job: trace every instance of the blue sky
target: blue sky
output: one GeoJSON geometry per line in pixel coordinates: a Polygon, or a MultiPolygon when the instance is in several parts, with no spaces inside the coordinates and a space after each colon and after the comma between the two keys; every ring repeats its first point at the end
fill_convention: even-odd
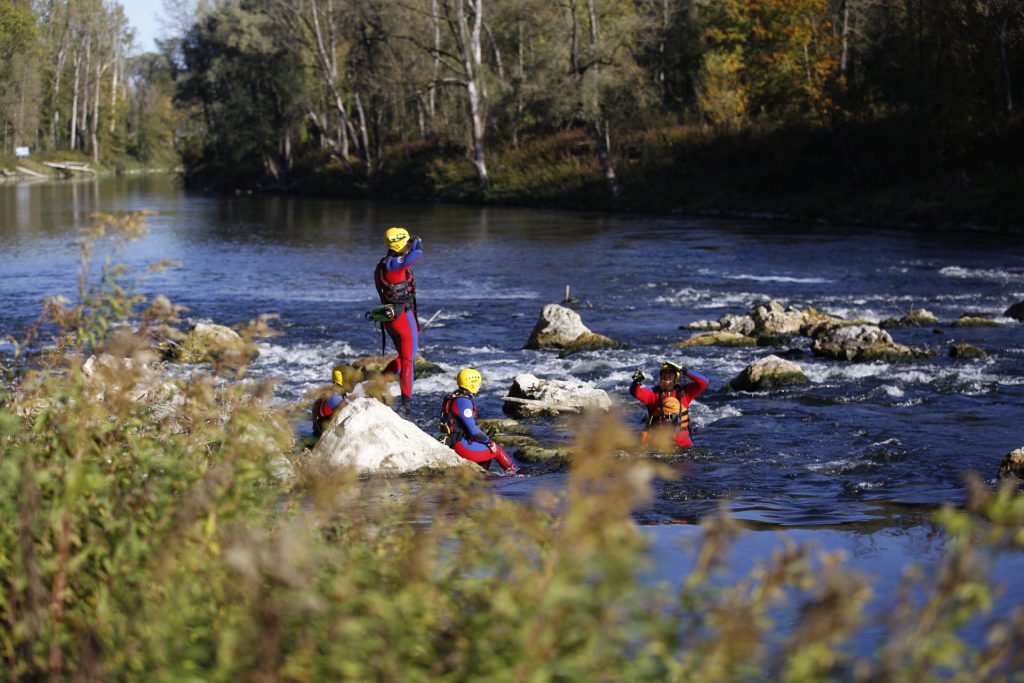
{"type": "Polygon", "coordinates": [[[162,2],[158,0],[119,0],[130,23],[135,30],[138,49],[142,52],[155,51],[156,47],[154,40],[160,32],[160,25],[158,19],[158,13],[162,14],[162,2]]]}

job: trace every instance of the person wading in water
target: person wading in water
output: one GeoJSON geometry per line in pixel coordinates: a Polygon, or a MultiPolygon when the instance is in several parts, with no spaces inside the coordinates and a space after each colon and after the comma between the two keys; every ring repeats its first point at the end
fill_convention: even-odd
{"type": "Polygon", "coordinates": [[[649,413],[644,430],[640,434],[645,444],[652,429],[664,428],[674,430],[674,441],[677,446],[686,447],[693,447],[689,431],[689,405],[698,396],[708,388],[709,379],[697,371],[686,369],[681,365],[667,360],[661,365],[658,384],[652,389],[641,385],[645,377],[640,368],[633,375],[629,393],[645,404],[649,413]],[[689,381],[684,386],[680,380],[684,375],[689,381]]]}

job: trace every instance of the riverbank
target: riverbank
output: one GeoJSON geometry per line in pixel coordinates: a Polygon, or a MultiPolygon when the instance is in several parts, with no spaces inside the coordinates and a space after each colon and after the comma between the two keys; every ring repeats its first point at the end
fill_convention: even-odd
{"type": "Polygon", "coordinates": [[[46,152],[23,158],[15,158],[8,155],[0,156],[0,183],[17,183],[67,179],[79,177],[96,177],[114,175],[136,175],[158,173],[180,173],[184,171],[176,160],[170,159],[159,160],[154,163],[144,163],[129,157],[120,157],[94,162],[90,156],[80,153],[58,152],[46,152]]]}
{"type": "Polygon", "coordinates": [[[370,182],[361,166],[353,162],[348,169],[329,155],[299,159],[289,177],[270,182],[211,164],[185,171],[189,187],[218,191],[264,191],[353,198],[489,204],[709,216],[737,216],[837,224],[952,229],[985,229],[1013,232],[1024,230],[1024,196],[1019,191],[1023,165],[1010,150],[1021,149],[1022,126],[1010,123],[990,132],[979,131],[940,141],[916,134],[913,120],[827,129],[802,127],[750,130],[734,135],[720,135],[699,126],[683,125],[621,134],[613,138],[613,164],[622,192],[613,197],[598,165],[591,141],[580,130],[524,140],[517,146],[491,147],[488,158],[489,183],[482,188],[462,148],[424,143],[385,146],[379,170],[370,182]]]}

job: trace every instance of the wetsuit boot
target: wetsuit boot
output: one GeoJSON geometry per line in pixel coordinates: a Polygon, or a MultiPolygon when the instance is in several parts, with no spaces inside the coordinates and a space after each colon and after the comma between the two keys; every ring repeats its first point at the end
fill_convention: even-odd
{"type": "Polygon", "coordinates": [[[412,398],[407,396],[403,395],[401,397],[399,406],[397,412],[400,416],[406,419],[409,419],[411,415],[412,405],[412,398]]]}

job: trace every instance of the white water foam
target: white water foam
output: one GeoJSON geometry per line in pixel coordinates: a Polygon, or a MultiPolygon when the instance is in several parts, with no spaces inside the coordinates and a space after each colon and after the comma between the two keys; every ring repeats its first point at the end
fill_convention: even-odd
{"type": "Polygon", "coordinates": [[[995,269],[975,269],[958,266],[948,266],[939,269],[939,274],[945,277],[956,279],[972,279],[987,280],[999,282],[1020,282],[1024,281],[1024,272],[995,269]]]}
{"type": "Polygon", "coordinates": [[[750,280],[760,282],[774,282],[785,283],[808,284],[820,284],[833,282],[833,280],[822,278],[803,278],[788,276],[760,275],[741,274],[737,275],[726,276],[726,279],[737,280],[750,280]]]}

